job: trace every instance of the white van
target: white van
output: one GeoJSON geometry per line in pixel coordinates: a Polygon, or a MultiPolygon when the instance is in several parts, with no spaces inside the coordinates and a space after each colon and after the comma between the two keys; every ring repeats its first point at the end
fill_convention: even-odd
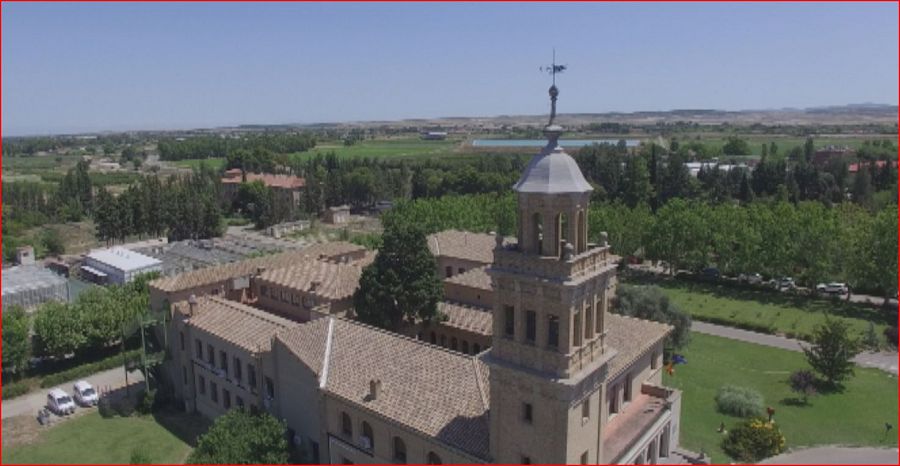
{"type": "Polygon", "coordinates": [[[73,386],[74,397],[76,402],[82,406],[95,406],[98,402],[98,396],[96,390],[86,381],[82,380],[76,382],[73,386]]]}
{"type": "Polygon", "coordinates": [[[74,413],[76,406],[72,398],[67,393],[60,389],[52,389],[47,396],[47,408],[54,413],[61,416],[74,413]]]}

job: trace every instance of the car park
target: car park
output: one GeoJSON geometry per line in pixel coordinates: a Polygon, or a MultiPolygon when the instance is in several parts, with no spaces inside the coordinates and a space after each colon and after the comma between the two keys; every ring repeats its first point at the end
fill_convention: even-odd
{"type": "Polygon", "coordinates": [[[58,389],[51,389],[47,396],[47,408],[55,414],[62,416],[74,413],[76,406],[72,398],[64,390],[56,388],[58,389]]]}
{"type": "Polygon", "coordinates": [[[825,284],[821,283],[816,286],[816,292],[833,295],[842,295],[847,294],[849,290],[848,286],[844,283],[834,282],[825,284]]]}
{"type": "Polygon", "coordinates": [[[82,406],[96,406],[99,400],[96,390],[86,381],[80,380],[73,385],[74,400],[82,406]]]}
{"type": "Polygon", "coordinates": [[[797,285],[792,277],[783,277],[773,280],[773,285],[776,289],[781,290],[787,289],[792,290],[797,288],[797,285]]]}
{"type": "Polygon", "coordinates": [[[739,282],[755,285],[761,284],[763,280],[762,276],[758,273],[753,273],[751,274],[740,274],[738,278],[739,282]]]}
{"type": "Polygon", "coordinates": [[[709,280],[718,280],[721,276],[719,269],[713,267],[709,267],[702,271],[702,278],[709,280]]]}

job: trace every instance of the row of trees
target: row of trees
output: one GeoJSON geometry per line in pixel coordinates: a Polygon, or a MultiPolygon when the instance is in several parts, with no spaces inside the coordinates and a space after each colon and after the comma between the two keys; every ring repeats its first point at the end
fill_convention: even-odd
{"type": "Polygon", "coordinates": [[[157,144],[161,160],[172,161],[190,159],[227,158],[232,151],[241,150],[251,151],[262,149],[281,154],[286,154],[307,151],[316,145],[315,135],[308,133],[288,133],[273,133],[243,136],[239,138],[226,138],[215,136],[200,136],[184,138],[160,139],[157,144]]]}
{"type": "Polygon", "coordinates": [[[98,191],[94,216],[98,239],[108,242],[116,240],[123,241],[129,236],[160,235],[166,233],[171,240],[206,238],[221,235],[223,220],[220,204],[220,192],[219,175],[213,170],[203,166],[188,176],[170,177],[163,182],[155,175],[143,177],[115,198],[104,187],[98,191]]]}

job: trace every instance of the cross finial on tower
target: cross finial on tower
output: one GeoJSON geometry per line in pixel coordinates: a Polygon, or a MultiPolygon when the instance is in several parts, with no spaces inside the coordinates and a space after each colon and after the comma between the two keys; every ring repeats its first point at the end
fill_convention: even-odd
{"type": "Polygon", "coordinates": [[[541,71],[546,71],[550,73],[552,77],[552,84],[549,90],[551,101],[551,109],[550,120],[547,126],[552,126],[556,115],[556,101],[559,92],[555,85],[555,75],[562,72],[567,69],[567,65],[557,65],[555,58],[555,47],[553,50],[553,60],[551,65],[546,67],[540,67],[541,71]]]}

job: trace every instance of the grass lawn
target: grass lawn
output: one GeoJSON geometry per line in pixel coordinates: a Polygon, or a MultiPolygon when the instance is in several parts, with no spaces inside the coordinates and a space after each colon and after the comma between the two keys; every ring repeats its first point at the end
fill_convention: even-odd
{"type": "Polygon", "coordinates": [[[865,305],[781,293],[766,289],[749,289],[719,284],[634,276],[624,280],[631,284],[654,284],[660,286],[677,306],[699,320],[705,318],[724,319],[732,322],[768,325],[775,328],[777,332],[804,335],[809,335],[815,326],[823,322],[827,315],[845,320],[857,335],[867,331],[870,320],[875,324],[878,337],[884,344],[883,330],[894,318],[889,312],[865,305]]]}
{"type": "Polygon", "coordinates": [[[456,140],[446,140],[428,141],[415,138],[400,139],[366,140],[350,146],[345,146],[341,143],[326,141],[318,144],[312,149],[306,152],[296,153],[290,156],[296,159],[305,160],[317,154],[325,155],[332,151],[340,158],[359,158],[363,157],[382,158],[425,158],[445,156],[453,154],[460,141],[456,140]]]}
{"type": "Polygon", "coordinates": [[[133,450],[139,448],[146,452],[153,463],[183,463],[192,448],[196,433],[187,432],[186,426],[206,426],[200,419],[185,414],[169,413],[160,415],[104,418],[94,411],[41,431],[37,440],[31,443],[3,448],[2,463],[79,463],[83,464],[110,463],[128,464],[133,450]]]}
{"type": "Polygon", "coordinates": [[[680,353],[686,357],[687,364],[676,366],[674,376],[664,375],[664,384],[682,390],[681,443],[685,448],[695,451],[703,449],[712,456],[714,463],[726,463],[730,460],[721,449],[722,434],[716,432],[721,421],[730,429],[740,419],[718,413],[713,399],[720,385],[731,384],[753,388],[764,396],[766,404],[776,410],[774,417],[785,435],[787,448],[828,444],[889,447],[897,447],[897,436],[895,432],[885,435],[884,422],[896,423],[898,413],[897,378],[879,370],[857,368],[855,377],[846,382],[844,391],[840,393],[822,394],[811,398],[807,406],[797,406],[790,403],[795,397],[786,381],[792,371],[808,368],[804,354],[694,333],[688,347],[680,353]]]}
{"type": "Polygon", "coordinates": [[[226,160],[223,158],[208,158],[206,159],[188,159],[171,162],[176,166],[180,168],[196,169],[199,168],[201,163],[205,163],[209,167],[215,170],[219,170],[225,166],[226,160]]]}

